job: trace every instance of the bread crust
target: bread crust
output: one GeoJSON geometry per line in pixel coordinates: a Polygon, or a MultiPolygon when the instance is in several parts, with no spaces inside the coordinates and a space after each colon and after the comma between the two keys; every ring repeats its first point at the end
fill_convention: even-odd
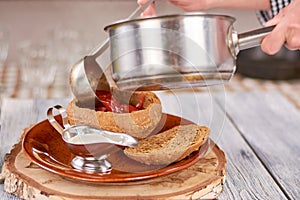
{"type": "Polygon", "coordinates": [[[149,137],[145,139],[140,140],[138,145],[135,147],[129,147],[125,148],[124,153],[130,158],[139,162],[149,165],[168,165],[174,162],[182,160],[193,152],[199,149],[202,144],[208,139],[210,132],[209,128],[205,126],[199,126],[195,124],[188,125],[179,125],[158,134],[149,137]]]}
{"type": "Polygon", "coordinates": [[[68,104],[67,108],[68,120],[71,125],[77,125],[81,124],[88,125],[99,128],[111,131],[116,132],[126,133],[134,137],[139,138],[145,138],[150,135],[160,121],[162,116],[162,108],[161,103],[159,99],[154,93],[150,92],[135,92],[131,93],[122,91],[123,92],[117,92],[113,94],[126,103],[131,103],[135,105],[139,102],[141,95],[145,95],[145,99],[143,105],[143,109],[141,110],[129,113],[118,113],[98,111],[94,110],[95,102],[91,100],[87,100],[86,102],[80,102],[76,99],[74,99],[68,104]]]}

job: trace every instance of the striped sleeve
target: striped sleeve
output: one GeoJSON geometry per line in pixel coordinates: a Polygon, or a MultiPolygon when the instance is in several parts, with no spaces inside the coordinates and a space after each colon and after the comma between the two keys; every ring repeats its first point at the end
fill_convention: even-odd
{"type": "Polygon", "coordinates": [[[256,14],[261,24],[264,25],[267,21],[271,19],[278,14],[280,10],[288,5],[293,0],[270,0],[270,4],[271,8],[270,10],[265,10],[257,11],[256,14]]]}

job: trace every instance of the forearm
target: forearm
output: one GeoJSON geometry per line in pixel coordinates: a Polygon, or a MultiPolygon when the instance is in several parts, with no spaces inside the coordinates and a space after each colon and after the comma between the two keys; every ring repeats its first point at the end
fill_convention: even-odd
{"type": "MultiPolygon", "coordinates": [[[[186,11],[197,11],[210,9],[215,8],[238,9],[251,9],[262,10],[266,10],[270,9],[270,0],[166,0],[186,11]]],[[[144,3],[148,0],[138,0],[138,2],[143,3],[144,3]]]]}
{"type": "MultiPolygon", "coordinates": [[[[198,11],[216,8],[238,9],[247,9],[264,10],[268,10],[271,8],[270,4],[270,0],[167,0],[176,6],[181,8],[186,11],[198,11]]],[[[151,7],[147,9],[146,14],[152,15],[155,13],[153,4],[151,7]]],[[[138,3],[142,5],[146,3],[148,1],[146,0],[137,0],[138,3]]]]}
{"type": "MultiPolygon", "coordinates": [[[[263,10],[268,10],[271,8],[270,4],[270,0],[205,0],[211,9],[212,8],[217,8],[236,9],[246,9],[263,10]]],[[[198,0],[200,1],[202,0],[198,0]]]]}

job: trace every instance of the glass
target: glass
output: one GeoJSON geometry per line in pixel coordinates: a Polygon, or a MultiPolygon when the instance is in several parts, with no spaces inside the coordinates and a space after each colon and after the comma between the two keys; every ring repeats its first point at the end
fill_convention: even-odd
{"type": "Polygon", "coordinates": [[[70,72],[71,67],[91,50],[93,46],[91,40],[90,42],[91,37],[89,37],[76,28],[69,27],[66,25],[59,25],[49,30],[49,41],[52,41],[53,48],[56,49],[55,54],[56,61],[55,61],[58,66],[57,74],[56,79],[56,84],[65,87],[69,87],[69,83],[68,79],[70,72]]]}
{"type": "Polygon", "coordinates": [[[56,63],[59,67],[58,66],[57,77],[57,82],[64,87],[68,85],[68,79],[69,73],[71,66],[72,65],[76,62],[78,52],[76,51],[80,51],[80,45],[78,44],[79,38],[80,36],[79,31],[66,27],[59,26],[54,28],[54,29],[50,31],[50,39],[52,42],[56,50],[55,55],[56,59],[56,63]]]}
{"type": "MultiPolygon", "coordinates": [[[[9,35],[7,30],[1,27],[0,28],[0,71],[1,75],[3,74],[4,64],[7,58],[8,53],[9,41],[9,35]]],[[[1,81],[2,83],[2,78],[1,81]]]]}
{"type": "Polygon", "coordinates": [[[22,79],[26,86],[30,91],[33,98],[48,98],[48,88],[52,85],[54,81],[57,68],[54,62],[53,49],[50,44],[38,43],[28,41],[22,43],[19,47],[20,58],[21,62],[20,65],[21,67],[22,79]]]}
{"type": "Polygon", "coordinates": [[[7,92],[7,89],[4,83],[4,68],[5,62],[7,58],[9,45],[9,36],[8,32],[5,28],[1,27],[0,28],[0,116],[1,114],[2,99],[7,96],[9,96],[7,92]]]}

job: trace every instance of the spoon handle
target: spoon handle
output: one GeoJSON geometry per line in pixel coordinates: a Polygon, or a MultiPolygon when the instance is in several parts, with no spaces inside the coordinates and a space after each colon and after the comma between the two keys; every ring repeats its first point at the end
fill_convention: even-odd
{"type": "MultiPolygon", "coordinates": [[[[106,39],[106,40],[102,42],[99,46],[92,50],[90,54],[87,56],[93,56],[95,58],[101,55],[109,46],[109,38],[106,39]]],[[[130,14],[126,20],[130,20],[136,18],[153,2],[155,1],[153,0],[148,0],[148,2],[142,5],[140,5],[130,14]]]]}
{"type": "Polygon", "coordinates": [[[151,3],[155,1],[153,0],[148,0],[147,3],[143,4],[144,5],[139,5],[139,7],[137,7],[135,11],[126,19],[128,20],[133,19],[139,17],[144,10],[149,6],[150,6],[151,3]]]}

